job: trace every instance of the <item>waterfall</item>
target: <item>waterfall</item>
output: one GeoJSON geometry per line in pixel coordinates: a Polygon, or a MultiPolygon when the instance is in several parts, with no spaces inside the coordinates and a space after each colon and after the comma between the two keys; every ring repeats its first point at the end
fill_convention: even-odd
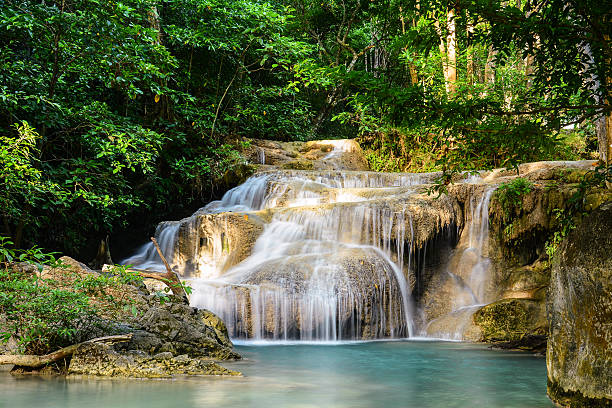
{"type": "MultiPolygon", "coordinates": [[[[165,267],[162,262],[153,243],[149,242],[138,249],[136,253],[130,257],[120,262],[125,265],[135,265],[141,269],[149,269],[155,271],[165,272],[165,267]]],[[[163,222],[158,225],[155,233],[155,237],[159,244],[163,254],[170,263],[173,264],[175,242],[179,227],[179,223],[175,222],[163,222]]]]}
{"type": "Polygon", "coordinates": [[[487,286],[489,282],[491,262],[488,256],[489,218],[489,204],[496,187],[487,187],[479,197],[473,195],[469,202],[469,217],[467,226],[457,248],[446,266],[447,286],[452,287],[446,290],[452,293],[451,308],[450,312],[430,322],[423,330],[423,334],[435,337],[462,341],[465,337],[465,331],[469,328],[474,313],[487,303],[487,286]]]}
{"type": "MultiPolygon", "coordinates": [[[[423,285],[421,273],[417,271],[421,257],[415,258],[430,240],[460,229],[461,216],[455,199],[446,195],[436,200],[424,192],[440,173],[414,174],[335,170],[286,170],[274,169],[256,173],[241,185],[228,191],[221,200],[211,202],[186,219],[160,224],[156,232],[157,239],[171,265],[194,288],[190,304],[215,312],[224,320],[231,337],[241,339],[298,340],[327,341],[409,337],[421,332],[416,317],[417,311],[411,288],[423,285]]],[[[488,206],[493,190],[488,188],[479,200],[470,202],[469,223],[462,233],[470,236],[464,249],[456,251],[454,258],[461,270],[448,269],[445,274],[454,281],[453,313],[484,302],[488,264],[485,249],[488,231],[488,206]]],[[[160,271],[164,269],[152,244],[148,244],[122,263],[160,271]]],[[[338,140],[323,160],[341,163],[343,151],[352,147],[338,140]]],[[[477,175],[461,182],[476,185],[482,181],[477,175]]],[[[325,168],[337,168],[335,163],[325,168]]],[[[445,336],[455,338],[454,332],[445,336]]]]}
{"type": "MultiPolygon", "coordinates": [[[[194,289],[192,304],[210,309],[220,315],[234,338],[272,339],[333,340],[410,336],[414,330],[410,292],[403,270],[404,245],[393,245],[406,240],[406,220],[409,216],[405,211],[397,212],[379,203],[372,203],[346,191],[344,186],[360,186],[372,184],[370,179],[319,175],[313,179],[295,174],[285,174],[282,183],[277,183],[280,176],[277,172],[273,177],[265,175],[268,182],[267,194],[255,209],[277,208],[254,245],[249,256],[216,279],[209,275],[193,281],[194,289]]],[[[207,208],[219,208],[219,204],[212,204],[207,208]]]]}

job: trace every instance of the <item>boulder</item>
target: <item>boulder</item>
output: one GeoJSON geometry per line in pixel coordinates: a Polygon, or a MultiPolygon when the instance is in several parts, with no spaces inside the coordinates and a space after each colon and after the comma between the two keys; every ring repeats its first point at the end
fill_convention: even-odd
{"type": "Polygon", "coordinates": [[[191,307],[172,297],[170,301],[162,304],[156,301],[155,296],[151,296],[148,300],[152,305],[144,314],[130,321],[126,322],[134,333],[132,341],[120,347],[125,350],[137,350],[152,354],[167,352],[177,355],[185,354],[194,357],[217,360],[240,359],[239,355],[232,350],[232,346],[225,326],[216,315],[211,312],[191,307]]]}
{"type": "Polygon", "coordinates": [[[587,216],[568,236],[562,244],[554,258],[552,274],[548,295],[547,313],[550,325],[547,353],[548,383],[548,393],[551,399],[560,405],[575,407],[612,407],[612,202],[608,202],[587,216]]]}
{"type": "Polygon", "coordinates": [[[482,340],[489,342],[494,341],[517,341],[526,336],[544,335],[547,327],[545,311],[541,302],[529,299],[503,299],[490,304],[483,307],[475,313],[474,318],[475,323],[482,329],[482,340]]]}

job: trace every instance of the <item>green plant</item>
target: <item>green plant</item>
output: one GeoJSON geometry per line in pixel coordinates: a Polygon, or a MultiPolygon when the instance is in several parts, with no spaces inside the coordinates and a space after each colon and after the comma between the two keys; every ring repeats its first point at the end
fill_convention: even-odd
{"type": "Polygon", "coordinates": [[[45,266],[60,267],[53,254],[43,253],[39,247],[21,251],[11,248],[12,242],[4,237],[0,237],[0,315],[5,321],[0,329],[0,339],[7,341],[12,337],[16,339],[22,352],[29,353],[42,353],[71,339],[76,333],[80,324],[95,313],[95,309],[89,304],[89,299],[84,293],[60,288],[49,279],[40,276],[45,266]],[[19,261],[21,265],[34,265],[37,273],[32,272],[22,266],[17,265],[13,261],[19,261]]]}
{"type": "Polygon", "coordinates": [[[0,236],[0,323],[0,340],[7,341],[11,338],[16,340],[22,353],[41,354],[71,343],[79,333],[100,324],[104,318],[113,318],[127,312],[134,316],[139,314],[135,302],[126,292],[126,285],[142,284],[142,279],[137,273],[119,265],[111,267],[107,273],[100,274],[96,273],[75,272],[67,265],[56,259],[54,253],[45,253],[36,247],[25,250],[15,249],[8,238],[0,236]]]}
{"type": "Polygon", "coordinates": [[[555,254],[560,244],[575,227],[577,222],[585,213],[585,198],[588,193],[594,189],[601,188],[606,188],[606,183],[612,183],[612,166],[599,165],[594,169],[584,174],[576,190],[568,200],[567,205],[564,209],[554,209],[553,211],[557,224],[556,229],[545,244],[545,249],[550,262],[555,254]]]}
{"type": "Polygon", "coordinates": [[[500,204],[503,211],[503,219],[505,223],[509,222],[512,216],[512,212],[518,210],[519,212],[522,208],[523,202],[523,196],[533,190],[533,183],[526,179],[521,177],[519,177],[511,181],[500,184],[495,193],[495,200],[500,204]]]}

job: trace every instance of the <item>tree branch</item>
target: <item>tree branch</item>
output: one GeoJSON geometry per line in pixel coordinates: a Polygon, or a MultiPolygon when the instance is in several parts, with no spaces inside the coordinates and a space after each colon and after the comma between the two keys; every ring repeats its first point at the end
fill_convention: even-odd
{"type": "Polygon", "coordinates": [[[97,338],[73,345],[68,346],[49,354],[41,356],[33,355],[0,355],[0,365],[5,364],[10,364],[18,366],[34,368],[39,368],[48,364],[59,361],[72,355],[81,345],[94,343],[99,344],[112,344],[131,341],[133,334],[129,333],[130,334],[109,336],[97,338]]]}

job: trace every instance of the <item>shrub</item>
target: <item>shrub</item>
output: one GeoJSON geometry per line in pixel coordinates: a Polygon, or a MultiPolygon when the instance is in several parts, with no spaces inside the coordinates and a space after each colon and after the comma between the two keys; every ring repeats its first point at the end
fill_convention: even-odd
{"type": "Polygon", "coordinates": [[[102,324],[104,318],[110,318],[122,313],[137,313],[134,302],[122,285],[137,283],[143,281],[138,275],[121,266],[114,267],[108,274],[84,273],[73,272],[67,265],[55,259],[54,254],[47,254],[36,248],[23,251],[12,249],[12,242],[0,236],[0,341],[6,342],[12,338],[16,340],[20,351],[27,354],[43,354],[74,342],[80,332],[88,330],[102,324]]]}

